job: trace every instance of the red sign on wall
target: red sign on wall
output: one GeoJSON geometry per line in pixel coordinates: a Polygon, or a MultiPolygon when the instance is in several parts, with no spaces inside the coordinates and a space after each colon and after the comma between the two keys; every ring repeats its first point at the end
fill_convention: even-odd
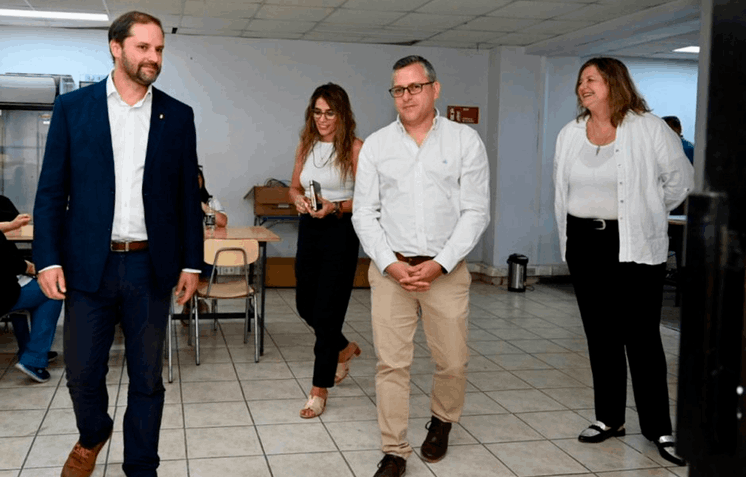
{"type": "Polygon", "coordinates": [[[479,107],[449,106],[448,106],[447,109],[447,114],[449,119],[456,122],[470,124],[478,124],[479,120],[479,107]]]}

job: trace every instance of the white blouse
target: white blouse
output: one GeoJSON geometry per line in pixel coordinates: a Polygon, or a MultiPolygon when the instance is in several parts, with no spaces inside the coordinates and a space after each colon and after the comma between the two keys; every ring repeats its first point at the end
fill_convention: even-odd
{"type": "Polygon", "coordinates": [[[593,145],[587,138],[586,143],[581,150],[579,159],[572,164],[568,184],[568,213],[578,218],[597,218],[611,220],[617,220],[618,216],[617,197],[617,168],[613,159],[614,151],[614,143],[602,146],[593,145]]]}
{"type": "Polygon", "coordinates": [[[317,141],[307,155],[300,177],[301,185],[305,190],[306,195],[310,197],[309,182],[314,181],[319,183],[321,187],[321,196],[328,201],[335,202],[349,200],[353,198],[354,181],[351,173],[343,183],[341,173],[335,163],[336,155],[333,143],[317,141]]]}

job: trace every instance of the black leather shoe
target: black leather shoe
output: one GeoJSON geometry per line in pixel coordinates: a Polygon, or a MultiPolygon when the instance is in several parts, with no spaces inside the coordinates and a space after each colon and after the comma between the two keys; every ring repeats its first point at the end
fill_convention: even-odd
{"type": "Polygon", "coordinates": [[[449,433],[452,427],[452,423],[446,423],[433,416],[430,421],[426,426],[428,433],[421,447],[421,455],[424,460],[428,462],[433,463],[440,461],[447,453],[449,433]]]}
{"type": "Polygon", "coordinates": [[[586,443],[600,443],[612,437],[624,436],[626,432],[623,425],[617,429],[611,428],[605,429],[605,425],[602,422],[598,421],[590,426],[578,436],[578,441],[586,443]]]}
{"type": "Polygon", "coordinates": [[[654,442],[658,449],[660,455],[668,461],[678,466],[686,466],[686,461],[675,453],[675,441],[672,436],[668,435],[666,436],[662,436],[657,439],[654,442]]]}
{"type": "Polygon", "coordinates": [[[378,470],[374,475],[374,477],[400,477],[404,475],[406,470],[406,461],[404,458],[390,454],[386,454],[378,465],[378,470]]]}

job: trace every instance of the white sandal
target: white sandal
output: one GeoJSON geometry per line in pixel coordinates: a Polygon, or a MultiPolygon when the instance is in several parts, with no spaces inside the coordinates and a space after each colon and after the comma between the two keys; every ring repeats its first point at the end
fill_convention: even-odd
{"type": "Polygon", "coordinates": [[[320,396],[313,395],[309,395],[309,399],[305,405],[300,412],[300,417],[304,419],[311,419],[320,416],[324,412],[326,404],[326,399],[320,396]],[[311,410],[313,414],[311,415],[304,415],[302,411],[311,410]]]}

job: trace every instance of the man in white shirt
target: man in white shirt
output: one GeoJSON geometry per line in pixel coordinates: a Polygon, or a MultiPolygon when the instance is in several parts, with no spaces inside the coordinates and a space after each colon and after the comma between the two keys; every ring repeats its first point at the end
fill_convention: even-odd
{"type": "Polygon", "coordinates": [[[468,357],[467,338],[470,276],[464,260],[476,244],[489,222],[489,171],[485,147],[475,130],[440,116],[434,105],[441,91],[432,65],[420,56],[401,58],[394,66],[391,92],[399,115],[397,120],[367,138],[360,153],[353,204],[353,224],[363,246],[373,263],[369,270],[371,293],[373,334],[378,360],[376,379],[377,408],[384,456],[374,477],[398,477],[404,474],[407,458],[413,451],[406,439],[409,404],[410,369],[414,347],[413,340],[420,312],[429,347],[436,364],[431,397],[432,418],[428,426],[429,432],[422,446],[422,458],[434,463],[445,456],[451,424],[458,421],[463,408],[468,357]]]}
{"type": "Polygon", "coordinates": [[[112,433],[113,421],[107,412],[109,401],[106,387],[109,353],[114,338],[115,324],[119,320],[124,336],[128,377],[127,408],[123,422],[124,457],[123,470],[128,477],[155,477],[159,461],[157,449],[165,392],[162,379],[163,353],[171,291],[175,287],[181,305],[190,298],[197,286],[203,248],[197,172],[196,138],[192,108],[151,87],[161,70],[164,35],[159,19],[140,12],[129,12],[114,21],[109,30],[109,45],[115,67],[105,81],[61,96],[55,102],[35,204],[34,258],[39,270],[38,281],[47,297],[65,301],[64,350],[67,380],[80,436],[62,469],[62,477],[87,477],[92,474],[98,454],[112,433]]]}

